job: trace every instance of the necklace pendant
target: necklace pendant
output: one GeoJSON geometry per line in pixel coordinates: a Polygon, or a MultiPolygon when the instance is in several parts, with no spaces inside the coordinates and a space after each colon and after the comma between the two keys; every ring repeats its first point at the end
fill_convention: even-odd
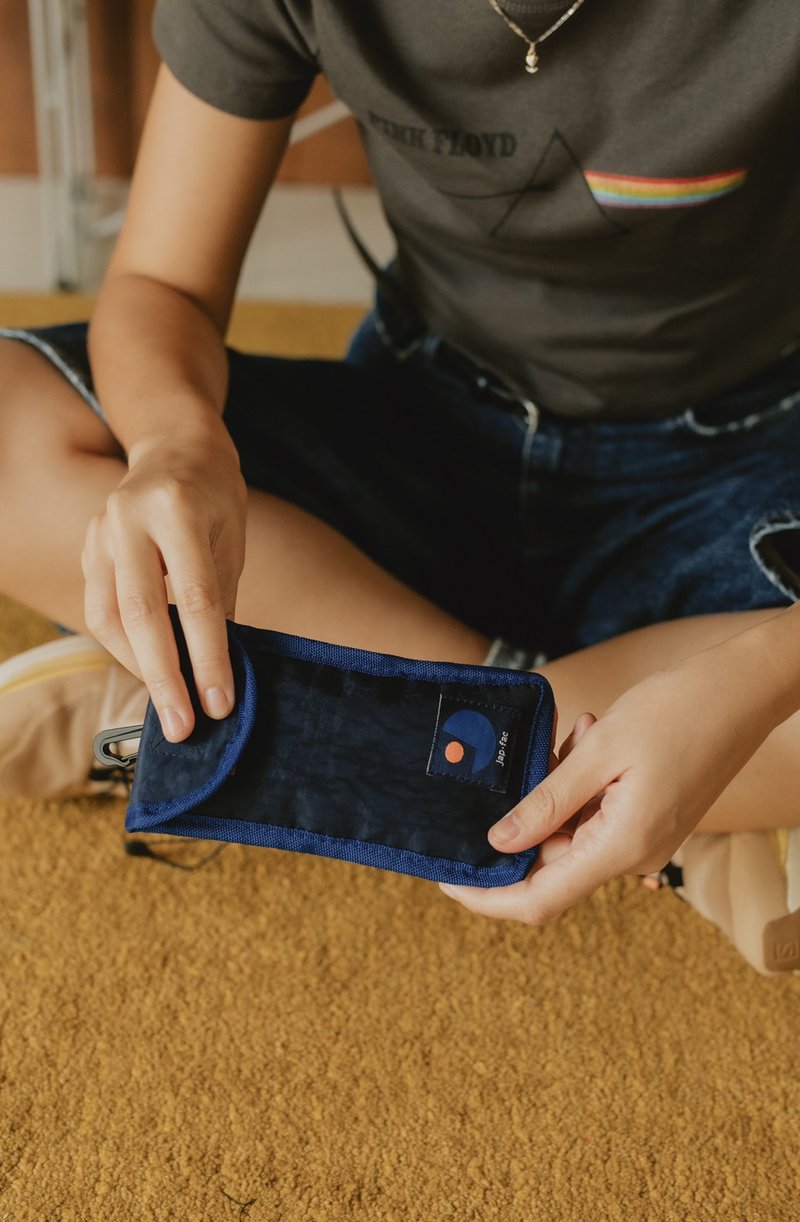
{"type": "Polygon", "coordinates": [[[525,69],[530,74],[536,73],[539,69],[539,61],[535,43],[530,43],[525,59],[525,69]]]}

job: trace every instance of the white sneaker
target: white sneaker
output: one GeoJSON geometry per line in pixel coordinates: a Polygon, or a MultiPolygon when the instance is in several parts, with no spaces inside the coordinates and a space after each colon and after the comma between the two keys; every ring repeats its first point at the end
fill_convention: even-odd
{"type": "Polygon", "coordinates": [[[93,756],[93,739],[100,730],[143,723],[148,697],[147,688],[92,638],[74,634],[31,649],[0,663],[0,797],[60,798],[78,796],[127,796],[128,784],[121,768],[99,768],[93,756]]]}

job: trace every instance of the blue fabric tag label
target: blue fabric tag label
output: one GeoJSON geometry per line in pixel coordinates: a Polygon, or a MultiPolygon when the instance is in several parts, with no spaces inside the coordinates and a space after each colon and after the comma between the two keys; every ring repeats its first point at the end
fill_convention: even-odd
{"type": "Polygon", "coordinates": [[[494,792],[506,793],[520,715],[519,710],[503,706],[448,697],[441,693],[434,735],[426,771],[427,775],[443,776],[466,783],[482,786],[494,792]]]}

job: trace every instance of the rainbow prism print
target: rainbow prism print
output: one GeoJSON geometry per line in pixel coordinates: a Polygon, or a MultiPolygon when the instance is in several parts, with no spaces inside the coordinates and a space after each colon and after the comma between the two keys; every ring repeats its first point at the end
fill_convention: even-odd
{"type": "Polygon", "coordinates": [[[697,205],[720,198],[741,187],[747,176],[746,168],[732,171],[688,178],[653,178],[586,171],[585,178],[593,197],[602,206],[637,208],[676,207],[697,205]]]}

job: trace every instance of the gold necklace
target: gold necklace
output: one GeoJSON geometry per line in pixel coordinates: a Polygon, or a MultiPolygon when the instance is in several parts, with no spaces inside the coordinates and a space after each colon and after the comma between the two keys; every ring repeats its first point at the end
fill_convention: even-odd
{"type": "Polygon", "coordinates": [[[528,44],[528,48],[525,58],[525,69],[530,74],[537,73],[539,66],[539,59],[537,49],[538,45],[561,27],[583,4],[585,0],[576,0],[566,12],[550,27],[536,39],[532,40],[521,28],[508,17],[496,0],[488,0],[491,7],[503,20],[510,29],[528,44]]]}

